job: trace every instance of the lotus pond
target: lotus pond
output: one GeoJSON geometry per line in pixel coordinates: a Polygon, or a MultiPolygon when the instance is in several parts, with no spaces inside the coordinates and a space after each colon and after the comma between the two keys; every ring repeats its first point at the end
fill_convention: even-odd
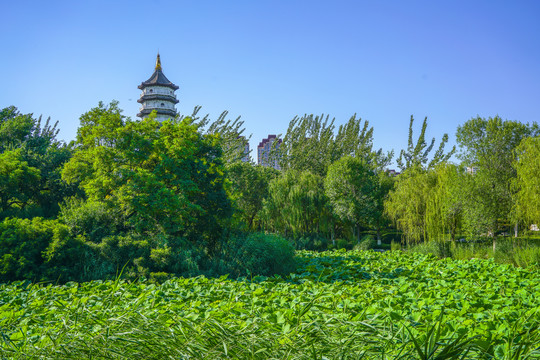
{"type": "Polygon", "coordinates": [[[145,282],[99,281],[61,285],[20,283],[0,285],[0,358],[7,359],[341,359],[540,359],[540,273],[535,270],[502,265],[486,260],[459,261],[397,251],[381,253],[359,251],[318,253],[298,251],[299,265],[297,271],[286,278],[261,278],[230,280],[224,277],[213,279],[202,277],[169,280],[160,285],[145,282]]]}

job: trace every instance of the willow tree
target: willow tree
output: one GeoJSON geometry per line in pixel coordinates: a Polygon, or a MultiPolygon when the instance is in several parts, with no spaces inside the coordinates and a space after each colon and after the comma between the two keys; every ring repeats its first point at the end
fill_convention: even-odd
{"type": "Polygon", "coordinates": [[[426,221],[426,214],[428,202],[436,184],[436,177],[434,172],[427,171],[418,166],[409,169],[397,177],[394,188],[389,194],[387,199],[384,204],[385,212],[389,217],[403,233],[408,243],[420,242],[425,239],[427,234],[426,221]]]}
{"type": "Polygon", "coordinates": [[[513,165],[516,172],[515,184],[517,192],[515,197],[514,212],[516,221],[522,221],[529,225],[533,223],[540,224],[540,198],[539,194],[540,184],[540,137],[533,137],[522,140],[516,151],[516,160],[513,165]]]}
{"type": "Polygon", "coordinates": [[[385,204],[385,212],[396,224],[398,228],[402,230],[408,242],[416,242],[428,239],[428,227],[435,229],[441,228],[430,216],[429,225],[427,219],[428,212],[437,212],[442,211],[432,201],[432,195],[437,185],[437,176],[433,169],[438,165],[448,161],[455,151],[455,147],[445,154],[445,146],[448,141],[448,135],[444,134],[436,151],[431,155],[436,141],[434,137],[428,145],[425,139],[425,134],[427,127],[427,116],[423,121],[420,133],[416,141],[414,139],[413,129],[414,119],[411,115],[409,126],[408,141],[407,149],[402,149],[396,162],[402,171],[396,182],[394,188],[390,193],[385,204]]]}
{"type": "Polygon", "coordinates": [[[434,169],[435,184],[431,190],[427,201],[425,219],[427,240],[446,240],[449,236],[452,241],[456,241],[456,236],[461,229],[462,223],[462,219],[466,200],[469,176],[464,172],[462,168],[452,164],[441,164],[434,169]]]}
{"type": "Polygon", "coordinates": [[[269,196],[264,202],[264,222],[267,228],[280,232],[288,236],[296,237],[314,234],[329,234],[332,224],[332,215],[324,189],[323,177],[306,171],[288,170],[279,177],[271,181],[269,187],[269,196]]]}

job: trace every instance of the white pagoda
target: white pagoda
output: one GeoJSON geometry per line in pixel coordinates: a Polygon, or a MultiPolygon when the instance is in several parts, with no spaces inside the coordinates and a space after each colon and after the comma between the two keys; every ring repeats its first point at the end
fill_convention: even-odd
{"type": "Polygon", "coordinates": [[[142,104],[140,111],[137,116],[141,118],[145,118],[154,110],[156,110],[157,114],[156,120],[161,122],[170,118],[174,118],[177,114],[175,106],[179,101],[176,97],[175,92],[179,87],[168,80],[163,73],[159,54],[158,52],[156,62],[155,71],[149,79],[141,83],[138,88],[142,90],[141,96],[138,102],[142,104]]]}

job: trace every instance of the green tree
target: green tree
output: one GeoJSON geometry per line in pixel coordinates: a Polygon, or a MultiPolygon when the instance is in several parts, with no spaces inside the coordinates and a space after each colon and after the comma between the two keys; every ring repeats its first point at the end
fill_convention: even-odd
{"type": "Polygon", "coordinates": [[[428,240],[446,240],[448,235],[452,241],[456,241],[456,236],[461,229],[464,209],[469,187],[468,182],[471,178],[462,170],[464,169],[453,164],[444,163],[437,166],[433,171],[436,178],[436,182],[427,200],[426,211],[426,234],[428,240]]]}
{"type": "Polygon", "coordinates": [[[16,150],[6,151],[0,154],[0,218],[19,213],[21,210],[25,210],[26,206],[31,202],[35,191],[34,186],[40,179],[40,174],[38,169],[29,166],[23,159],[21,148],[16,150]]]}
{"type": "MultiPolygon", "coordinates": [[[[0,153],[5,153],[16,150],[18,155],[5,155],[11,159],[11,167],[16,156],[21,165],[36,170],[38,176],[32,178],[32,182],[22,183],[18,186],[24,190],[25,200],[17,202],[9,211],[9,216],[28,217],[36,216],[55,217],[59,210],[59,204],[64,197],[74,195],[76,187],[71,187],[61,180],[60,170],[65,162],[71,157],[72,151],[70,147],[56,139],[58,131],[55,124],[50,126],[50,117],[42,126],[42,118],[34,119],[31,114],[21,115],[16,108],[13,106],[0,110],[0,153]]],[[[7,183],[15,179],[14,175],[4,177],[0,182],[7,183]]],[[[21,179],[21,181],[28,181],[28,179],[21,179]]],[[[4,170],[9,165],[5,164],[4,170]]]]}
{"type": "Polygon", "coordinates": [[[375,228],[377,235],[377,239],[379,246],[381,243],[381,231],[389,226],[389,220],[385,210],[385,202],[388,198],[390,191],[395,187],[395,177],[391,175],[386,171],[377,171],[377,180],[375,188],[373,192],[373,197],[375,201],[375,205],[372,212],[372,221],[371,226],[375,228]]]}
{"type": "Polygon", "coordinates": [[[372,167],[367,164],[364,160],[350,156],[346,156],[330,165],[327,176],[325,180],[325,189],[334,213],[343,221],[350,223],[356,228],[356,232],[359,241],[360,227],[368,227],[377,229],[377,237],[380,242],[380,220],[382,216],[382,199],[385,195],[381,188],[379,180],[385,181],[383,177],[379,177],[372,167]]]}
{"type": "Polygon", "coordinates": [[[179,121],[166,121],[160,124],[151,116],[141,121],[131,121],[122,115],[117,103],[113,102],[108,107],[102,104],[82,116],[77,138],[79,149],[63,169],[62,176],[68,182],[79,183],[89,201],[102,203],[117,216],[125,227],[125,233],[153,235],[161,234],[179,237],[184,236],[194,241],[203,243],[211,249],[215,248],[222,233],[222,220],[229,217],[231,209],[224,187],[225,173],[217,138],[213,136],[202,136],[189,117],[179,121]]]}
{"type": "Polygon", "coordinates": [[[269,196],[264,202],[264,222],[269,228],[287,235],[296,237],[313,234],[329,234],[333,225],[333,219],[324,188],[324,180],[321,176],[305,171],[289,170],[281,174],[281,176],[271,181],[269,187],[269,196]]]}
{"type": "Polygon", "coordinates": [[[483,234],[490,234],[493,238],[493,248],[495,251],[497,231],[511,223],[511,212],[513,205],[514,191],[510,184],[516,176],[516,170],[512,165],[515,159],[515,149],[523,139],[538,134],[538,125],[535,123],[531,125],[515,121],[503,120],[497,116],[489,119],[477,117],[468,121],[457,129],[456,137],[461,150],[459,156],[465,166],[475,170],[471,183],[471,191],[464,214],[467,230],[471,236],[483,234]]]}
{"type": "Polygon", "coordinates": [[[539,194],[540,184],[540,137],[530,137],[522,140],[516,151],[516,159],[513,165],[516,172],[516,177],[515,182],[517,193],[515,197],[514,212],[516,220],[525,222],[529,226],[531,223],[540,224],[540,198],[539,194]]]}
{"type": "Polygon", "coordinates": [[[0,153],[10,149],[20,148],[32,132],[35,122],[31,114],[21,115],[15,106],[11,106],[0,110],[0,153]]]}
{"type": "Polygon", "coordinates": [[[256,165],[246,162],[242,162],[238,161],[227,165],[227,176],[231,182],[230,190],[234,206],[238,215],[243,223],[246,224],[248,229],[254,230],[254,221],[256,217],[262,209],[264,200],[269,196],[269,185],[270,181],[278,176],[279,172],[273,168],[256,165]]]}
{"type": "Polygon", "coordinates": [[[384,206],[385,212],[396,224],[398,229],[402,230],[408,243],[420,241],[426,239],[426,211],[429,199],[436,184],[436,176],[434,172],[422,169],[419,165],[408,169],[397,177],[394,188],[389,194],[384,206]]]}
{"type": "Polygon", "coordinates": [[[382,150],[373,151],[373,127],[370,127],[368,122],[354,116],[345,124],[340,126],[336,135],[335,130],[334,119],[330,120],[329,116],[324,114],[320,116],[308,115],[301,117],[295,117],[290,123],[286,134],[281,145],[274,155],[279,157],[281,168],[285,170],[290,169],[301,171],[309,171],[324,177],[330,165],[344,156],[352,156],[360,158],[371,164],[377,164],[380,168],[387,164],[392,157],[392,153],[383,154],[382,150]]]}
{"type": "Polygon", "coordinates": [[[429,155],[433,148],[436,140],[433,138],[428,146],[425,140],[425,134],[427,127],[427,117],[424,119],[419,137],[415,145],[413,138],[413,125],[414,119],[412,115],[411,116],[409,127],[408,142],[407,150],[402,149],[399,158],[397,159],[397,163],[402,172],[411,167],[419,167],[430,169],[441,163],[448,161],[455,152],[455,145],[448,154],[444,154],[444,148],[448,140],[448,135],[444,134],[440,144],[432,159],[429,161],[429,155]]]}

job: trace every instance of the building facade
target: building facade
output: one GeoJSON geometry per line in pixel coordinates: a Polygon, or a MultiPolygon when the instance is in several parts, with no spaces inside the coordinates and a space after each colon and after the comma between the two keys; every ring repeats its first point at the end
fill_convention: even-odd
{"type": "Polygon", "coordinates": [[[248,140],[243,136],[239,136],[240,143],[239,148],[239,150],[242,154],[241,161],[245,162],[249,162],[250,160],[250,155],[249,157],[250,150],[250,146],[248,140]]]}
{"type": "Polygon", "coordinates": [[[259,165],[272,167],[278,170],[281,170],[279,163],[279,158],[276,156],[273,158],[270,157],[270,153],[272,148],[275,141],[277,141],[275,147],[277,151],[282,141],[281,139],[277,139],[276,135],[269,135],[268,137],[262,140],[259,144],[257,148],[258,156],[258,163],[259,165]]]}
{"type": "Polygon", "coordinates": [[[142,105],[137,116],[144,119],[153,111],[156,110],[157,114],[156,119],[161,122],[170,118],[174,118],[177,114],[175,105],[179,102],[176,97],[175,92],[179,87],[168,80],[163,73],[159,53],[158,53],[156,62],[155,71],[149,79],[141,83],[138,87],[142,92],[139,100],[138,101],[142,105]]]}

